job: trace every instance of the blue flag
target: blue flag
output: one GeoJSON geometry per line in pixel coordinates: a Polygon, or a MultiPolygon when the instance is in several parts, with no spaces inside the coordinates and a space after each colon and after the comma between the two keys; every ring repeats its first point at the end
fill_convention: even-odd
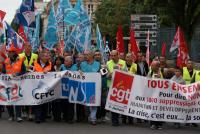
{"type": "Polygon", "coordinates": [[[102,38],[102,34],[101,36],[100,30],[98,25],[97,23],[96,30],[96,37],[97,47],[101,53],[103,57],[103,63],[105,63],[108,59],[105,49],[104,44],[102,38]]]}
{"type": "Polygon", "coordinates": [[[89,19],[89,17],[87,13],[84,8],[84,6],[82,2],[82,0],[77,0],[77,2],[74,8],[76,10],[80,13],[80,21],[86,21],[84,20],[89,19]]]}
{"type": "Polygon", "coordinates": [[[60,0],[58,6],[57,13],[56,17],[58,25],[59,23],[63,23],[64,21],[65,16],[68,11],[72,9],[72,8],[71,4],[69,0],[60,0]]]}
{"type": "Polygon", "coordinates": [[[32,47],[33,52],[36,52],[38,50],[40,42],[39,36],[40,32],[39,34],[40,30],[40,21],[41,15],[38,13],[36,16],[36,27],[34,28],[28,27],[24,27],[24,31],[28,40],[32,47]]]}
{"type": "Polygon", "coordinates": [[[68,13],[66,13],[65,18],[65,22],[69,25],[75,25],[84,21],[88,19],[89,19],[88,15],[84,8],[84,6],[82,2],[82,0],[77,0],[76,4],[74,8],[68,11],[68,13]]]}
{"type": "Polygon", "coordinates": [[[31,27],[35,27],[35,19],[34,4],[34,0],[23,0],[21,6],[20,5],[20,9],[17,10],[17,19],[18,23],[24,26],[31,27]]]}
{"type": "Polygon", "coordinates": [[[33,37],[32,44],[32,48],[35,53],[39,48],[40,42],[40,36],[39,38],[40,34],[40,23],[41,15],[38,13],[36,16],[36,29],[35,27],[33,37]]]}
{"type": "Polygon", "coordinates": [[[74,46],[76,49],[78,53],[82,53],[86,50],[89,50],[91,47],[91,24],[89,20],[87,20],[75,26],[72,31],[66,43],[69,47],[74,46]]]}
{"type": "Polygon", "coordinates": [[[6,47],[7,49],[11,47],[12,46],[14,46],[15,47],[17,51],[21,51],[23,48],[23,39],[13,30],[15,29],[11,29],[13,28],[7,23],[6,22],[7,32],[6,30],[7,34],[6,33],[7,37],[7,42],[6,47]]]}
{"type": "Polygon", "coordinates": [[[54,7],[52,2],[51,6],[50,13],[48,17],[48,21],[47,28],[46,30],[44,39],[46,44],[45,46],[46,48],[51,50],[52,48],[53,50],[54,44],[55,46],[58,42],[57,29],[57,24],[56,26],[57,22],[56,21],[54,7]]]}

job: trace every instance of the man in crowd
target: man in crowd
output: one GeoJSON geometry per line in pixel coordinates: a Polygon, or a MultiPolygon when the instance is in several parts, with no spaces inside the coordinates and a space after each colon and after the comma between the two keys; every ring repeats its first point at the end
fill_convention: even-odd
{"type": "MultiPolygon", "coordinates": [[[[46,73],[51,71],[52,69],[52,64],[49,57],[49,51],[47,50],[43,50],[39,53],[39,57],[38,60],[34,61],[33,67],[35,72],[46,73]]],[[[35,106],[35,122],[38,123],[43,122],[45,121],[48,108],[48,104],[43,104],[35,106]]]]}
{"type": "MultiPolygon", "coordinates": [[[[99,72],[100,68],[100,63],[94,60],[94,53],[91,51],[86,51],[85,54],[85,61],[81,63],[81,71],[84,72],[90,73],[91,72],[99,72]]],[[[91,106],[90,109],[89,121],[90,121],[92,125],[96,125],[96,119],[97,107],[95,106],[91,106]]]]}
{"type": "MultiPolygon", "coordinates": [[[[76,104],[76,110],[77,122],[83,122],[85,119],[85,106],[80,104],[76,104]]],[[[79,53],[76,58],[76,64],[73,65],[71,69],[71,71],[77,71],[81,70],[80,65],[81,65],[81,61],[82,63],[85,59],[84,54],[79,53]]]]}
{"type": "MultiPolygon", "coordinates": [[[[153,61],[151,64],[151,69],[148,74],[148,77],[153,78],[158,78],[163,79],[163,75],[160,69],[160,65],[159,61],[153,61]]],[[[162,125],[163,123],[159,121],[150,121],[151,129],[157,129],[161,130],[162,129],[162,125]]]]}
{"type": "Polygon", "coordinates": [[[190,84],[192,77],[194,77],[194,75],[196,71],[193,67],[193,62],[190,58],[188,61],[187,59],[186,67],[183,67],[183,78],[186,82],[186,84],[190,84]]]}
{"type": "MultiPolygon", "coordinates": [[[[26,72],[26,68],[23,62],[24,62],[24,58],[22,58],[18,57],[17,51],[15,47],[12,44],[9,49],[8,47],[8,58],[6,58],[2,71],[3,73],[12,75],[13,76],[18,76],[24,74],[26,72]]],[[[21,106],[7,106],[8,111],[9,115],[9,120],[11,121],[15,119],[14,116],[15,115],[16,115],[16,121],[19,122],[23,121],[21,117],[21,106]],[[15,110],[15,113],[14,112],[15,110]]],[[[10,92],[12,91],[7,91],[10,92]]]]}
{"type": "MultiPolygon", "coordinates": [[[[26,67],[26,71],[31,72],[29,71],[33,71],[33,62],[36,61],[37,61],[38,57],[38,55],[32,52],[32,46],[28,43],[30,42],[26,42],[24,45],[24,52],[20,54],[19,55],[20,58],[24,58],[24,64],[26,67]]],[[[28,116],[29,120],[33,120],[32,111],[32,107],[30,106],[27,106],[23,107],[23,113],[26,118],[26,114],[28,114],[28,116]]]]}
{"type": "Polygon", "coordinates": [[[102,85],[101,92],[102,90],[101,95],[101,105],[102,106],[98,107],[97,114],[98,121],[102,122],[106,122],[106,112],[105,107],[107,96],[108,89],[107,88],[107,80],[106,75],[107,69],[104,62],[102,58],[102,56],[99,50],[96,50],[94,54],[94,56],[95,60],[99,62],[100,64],[101,62],[101,68],[100,72],[101,72],[102,85]]]}
{"type": "MultiPolygon", "coordinates": [[[[74,116],[74,104],[69,102],[69,100],[67,99],[63,99],[62,102],[63,112],[64,120],[70,124],[74,123],[73,122],[74,116]]],[[[64,59],[64,63],[61,67],[61,71],[67,70],[72,71],[73,60],[72,56],[66,56],[64,59]]]]}
{"type": "MultiPolygon", "coordinates": [[[[108,72],[107,79],[108,77],[107,83],[108,89],[111,85],[111,82],[112,74],[115,68],[116,69],[127,71],[126,62],[123,60],[119,59],[119,55],[118,51],[114,50],[112,50],[110,54],[111,61],[110,59],[107,63],[108,72]]],[[[115,126],[119,126],[119,114],[112,112],[111,111],[112,125],[115,126]]]]}

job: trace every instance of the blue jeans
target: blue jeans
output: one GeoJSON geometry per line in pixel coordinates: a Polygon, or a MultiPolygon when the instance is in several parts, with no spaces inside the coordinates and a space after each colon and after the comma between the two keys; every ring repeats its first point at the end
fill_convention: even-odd
{"type": "Polygon", "coordinates": [[[89,115],[90,121],[96,121],[96,119],[97,107],[95,106],[91,106],[90,109],[90,117],[89,115]]]}

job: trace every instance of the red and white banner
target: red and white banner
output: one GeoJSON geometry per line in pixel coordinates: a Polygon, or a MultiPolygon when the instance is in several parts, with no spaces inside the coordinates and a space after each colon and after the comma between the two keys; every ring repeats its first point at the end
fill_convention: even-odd
{"type": "Polygon", "coordinates": [[[109,90],[106,105],[106,109],[117,113],[147,120],[160,121],[172,122],[189,123],[200,123],[200,82],[188,85],[181,85],[177,83],[170,80],[165,80],[145,77],[134,75],[127,73],[121,71],[115,70],[112,81],[112,85],[109,90]]]}

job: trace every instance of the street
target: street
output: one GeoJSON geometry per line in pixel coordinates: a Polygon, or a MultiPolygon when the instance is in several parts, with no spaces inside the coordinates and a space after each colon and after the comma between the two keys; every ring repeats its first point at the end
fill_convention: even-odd
{"type": "Polygon", "coordinates": [[[103,134],[107,133],[112,134],[123,134],[121,133],[128,134],[156,134],[161,134],[159,133],[166,134],[179,134],[177,133],[186,134],[196,134],[200,132],[200,127],[196,128],[192,128],[183,126],[179,129],[175,128],[172,123],[164,125],[163,130],[152,130],[148,127],[143,125],[138,124],[130,125],[122,125],[118,127],[113,127],[110,122],[103,124],[98,124],[95,126],[93,126],[87,123],[78,123],[70,124],[63,122],[57,123],[59,122],[53,122],[52,120],[48,120],[44,123],[37,124],[33,122],[25,121],[24,121],[20,123],[14,121],[12,122],[7,120],[7,115],[4,114],[2,118],[0,120],[0,128],[1,134],[68,134],[66,133],[73,134],[103,134]]]}

